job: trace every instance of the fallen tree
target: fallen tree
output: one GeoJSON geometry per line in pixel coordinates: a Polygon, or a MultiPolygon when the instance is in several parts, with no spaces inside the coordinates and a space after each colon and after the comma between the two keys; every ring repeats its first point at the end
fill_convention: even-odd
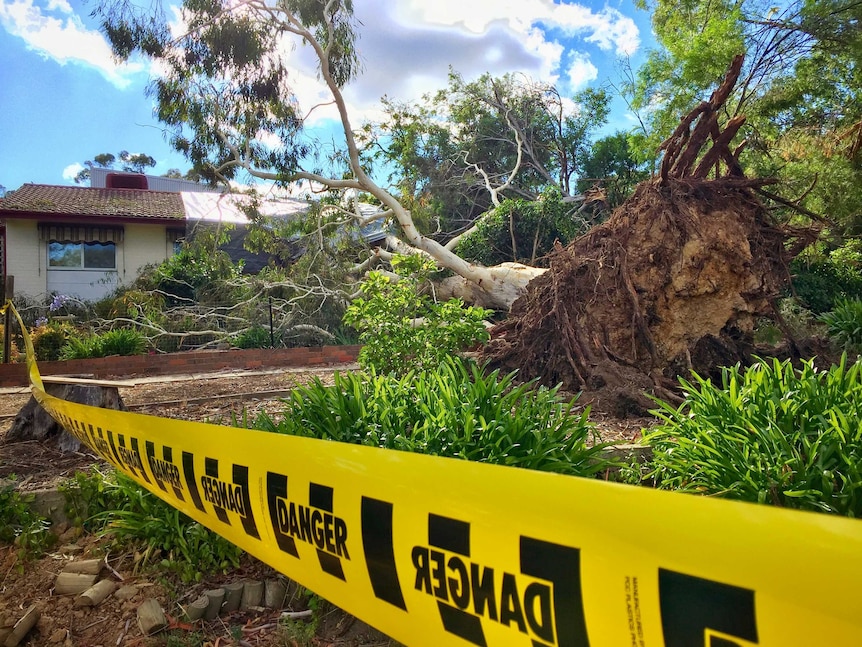
{"type": "Polygon", "coordinates": [[[513,304],[509,318],[492,331],[492,339],[483,356],[496,364],[575,391],[590,391],[615,413],[640,412],[652,405],[644,392],[671,398],[676,376],[692,370],[709,375],[716,367],[746,360],[752,350],[752,333],[757,318],[774,314],[773,302],[790,279],[787,269],[789,231],[773,223],[754,190],[773,181],[745,178],[738,160],[741,148],[731,151],[729,146],[745,119],[735,116],[721,129],[719,114],[738,77],[743,57],[737,57],[714,95],[684,118],[675,133],[662,145],[664,156],[659,176],[640,185],[633,196],[617,209],[608,221],[566,246],[555,249],[547,272],[530,283],[525,294],[513,304]]]}
{"type": "MultiPolygon", "coordinates": [[[[159,120],[167,127],[172,145],[185,154],[204,178],[227,185],[240,176],[286,185],[297,182],[339,193],[363,196],[381,209],[368,219],[357,212],[354,221],[360,227],[383,217],[394,225],[385,245],[356,265],[362,272],[392,253],[425,255],[453,276],[443,288],[446,296],[455,295],[475,304],[505,311],[543,269],[517,263],[485,266],[467,261],[452,250],[458,239],[427,232],[417,225],[398,188],[387,189],[372,177],[367,151],[369,145],[351,123],[343,88],[359,71],[360,63],[355,44],[357,23],[350,0],[268,2],[261,0],[227,3],[220,0],[184,1],[181,23],[170,22],[158,2],[145,8],[123,0],[103,0],[95,11],[116,55],[124,60],[137,53],[158,62],[160,74],[150,86],[159,120]],[[325,101],[302,111],[292,90],[296,72],[288,67],[287,51],[300,46],[313,53],[325,101]],[[335,156],[339,164],[320,164],[329,149],[311,144],[303,124],[311,112],[326,105],[334,105],[344,136],[343,148],[335,156]]],[[[499,144],[507,149],[505,167],[490,171],[482,165],[490,160],[473,160],[464,149],[453,153],[477,179],[471,186],[487,192],[493,205],[514,190],[515,178],[529,171],[546,182],[565,188],[574,168],[564,149],[551,159],[562,156],[561,180],[554,179],[529,132],[538,113],[559,139],[555,147],[570,146],[574,141],[562,100],[551,87],[538,91],[524,83],[504,92],[503,85],[489,82],[482,110],[494,112],[502,130],[499,144]],[[560,103],[554,116],[540,105],[543,100],[560,103]],[[517,118],[515,108],[525,102],[530,106],[525,119],[517,118]]],[[[574,212],[587,202],[584,196],[566,195],[574,212]]]]}

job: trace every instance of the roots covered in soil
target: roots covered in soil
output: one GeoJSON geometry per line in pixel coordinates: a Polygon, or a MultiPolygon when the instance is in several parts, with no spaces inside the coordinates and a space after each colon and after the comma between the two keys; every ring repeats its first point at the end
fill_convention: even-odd
{"type": "Polygon", "coordinates": [[[750,359],[754,324],[759,317],[774,315],[774,300],[789,282],[787,232],[771,224],[766,210],[754,191],[774,180],[745,178],[738,160],[744,142],[731,151],[730,146],[746,119],[738,114],[721,123],[725,104],[739,77],[743,61],[738,55],[713,95],[682,119],[676,131],[660,146],[664,154],[658,177],[639,186],[634,195],[618,208],[607,222],[553,253],[548,271],[528,284],[527,292],[513,304],[509,318],[495,329],[483,355],[492,363],[573,391],[587,391],[601,408],[621,416],[647,411],[653,403],[644,393],[674,400],[675,376],[694,370],[702,375],[714,375],[718,367],[750,359]]]}
{"type": "Polygon", "coordinates": [[[785,233],[769,224],[766,211],[751,189],[761,182],[738,177],[715,180],[670,177],[641,185],[634,194],[607,222],[552,254],[549,271],[530,283],[527,293],[514,303],[508,319],[497,327],[484,355],[495,364],[574,391],[598,392],[609,401],[602,407],[619,415],[640,412],[652,405],[643,392],[669,397],[677,375],[693,370],[708,376],[718,367],[748,359],[755,319],[772,313],[772,302],[789,279],[786,267],[785,233]]]}

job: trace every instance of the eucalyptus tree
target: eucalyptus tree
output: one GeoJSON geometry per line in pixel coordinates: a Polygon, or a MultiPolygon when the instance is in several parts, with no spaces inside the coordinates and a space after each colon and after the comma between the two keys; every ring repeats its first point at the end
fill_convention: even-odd
{"type": "Polygon", "coordinates": [[[157,162],[153,157],[144,153],[132,153],[122,150],[117,157],[111,153],[101,153],[94,156],[92,160],[88,160],[83,163],[83,167],[74,178],[75,183],[81,183],[90,179],[91,171],[94,167],[120,170],[125,172],[144,173],[147,169],[155,166],[157,162]]]}
{"type": "Polygon", "coordinates": [[[604,190],[607,207],[611,210],[622,204],[633,192],[637,184],[649,178],[650,174],[644,163],[637,160],[628,134],[622,130],[596,140],[591,147],[582,153],[580,165],[579,190],[585,192],[596,184],[604,190]]]}
{"type": "Polygon", "coordinates": [[[370,150],[375,160],[391,171],[390,179],[413,209],[434,225],[441,237],[447,238],[471,226],[479,215],[509,199],[535,200],[545,189],[554,188],[572,202],[580,202],[580,197],[572,194],[579,173],[578,164],[589,147],[591,134],[607,120],[609,98],[604,90],[586,90],[571,98],[565,97],[552,85],[536,81],[523,74],[506,74],[500,78],[487,74],[468,82],[457,72],[451,70],[447,87],[423,96],[421,100],[410,103],[384,98],[385,118],[365,130],[376,143],[370,150]]]}
{"type": "MultiPolygon", "coordinates": [[[[284,184],[299,180],[334,190],[361,193],[382,206],[379,216],[395,220],[399,236],[389,236],[388,248],[399,253],[424,253],[455,275],[448,288],[472,301],[496,308],[507,308],[540,269],[513,264],[489,267],[467,262],[452,251],[452,246],[418,227],[409,209],[415,204],[414,193],[387,189],[373,179],[368,157],[363,154],[366,141],[354,127],[341,89],[361,71],[356,48],[357,27],[352,0],[246,0],[237,3],[218,0],[185,0],[181,9],[182,26],[176,34],[163,11],[151,6],[141,10],[125,0],[106,0],[97,12],[116,54],[125,58],[137,53],[158,61],[161,74],[151,85],[158,118],[170,129],[172,145],[186,154],[196,170],[213,182],[228,182],[245,172],[252,177],[284,184]],[[316,58],[319,78],[337,110],[345,138],[340,158],[346,162],[347,172],[327,174],[321,164],[309,163],[315,152],[303,129],[304,117],[314,106],[299,106],[290,82],[286,54],[293,47],[308,48],[316,58]]],[[[507,169],[485,168],[476,153],[456,145],[441,151],[447,160],[454,158],[480,181],[492,203],[515,184],[515,175],[538,177],[562,172],[563,182],[568,181],[565,171],[545,164],[549,151],[528,149],[527,123],[514,118],[512,109],[476,104],[477,132],[484,132],[479,122],[492,113],[503,120],[500,147],[522,142],[506,159],[507,169]]]]}

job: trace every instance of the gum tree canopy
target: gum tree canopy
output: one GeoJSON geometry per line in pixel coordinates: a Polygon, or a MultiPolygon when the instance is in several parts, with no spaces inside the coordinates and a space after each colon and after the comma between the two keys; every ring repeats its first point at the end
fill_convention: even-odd
{"type": "MultiPolygon", "coordinates": [[[[227,182],[243,171],[256,178],[284,183],[303,180],[338,191],[349,190],[368,195],[383,206],[380,216],[396,220],[399,234],[388,238],[388,252],[427,254],[451,274],[442,295],[463,296],[467,302],[505,310],[524,290],[527,283],[545,270],[511,262],[488,267],[464,260],[445,237],[433,237],[422,232],[411,215],[412,196],[396,196],[398,190],[388,190],[370,176],[373,156],[364,151],[369,131],[354,130],[341,89],[360,71],[355,45],[357,34],[352,0],[245,0],[237,3],[218,0],[184,0],[180,35],[160,9],[139,9],[125,0],[105,0],[96,12],[116,54],[124,59],[138,53],[158,62],[162,73],[151,85],[159,120],[170,128],[172,145],[187,155],[194,167],[211,181],[227,182]],[[315,155],[308,138],[303,135],[303,116],[316,107],[298,105],[287,74],[286,57],[294,46],[308,48],[316,55],[319,76],[338,111],[346,142],[341,157],[350,169],[337,177],[328,177],[318,168],[303,167],[315,155]]],[[[508,168],[490,170],[461,150],[455,155],[473,175],[494,204],[507,195],[523,195],[514,178],[546,177],[566,193],[571,168],[545,168],[546,160],[567,159],[563,151],[551,154],[536,149],[522,120],[516,119],[506,96],[494,94],[501,86],[488,81],[488,96],[502,101],[500,106],[486,101],[485,112],[495,111],[510,148],[508,168]]],[[[584,203],[583,197],[566,195],[576,209],[584,203]]],[[[523,97],[524,87],[508,86],[523,97]]],[[[567,145],[563,131],[557,139],[567,145]]]]}

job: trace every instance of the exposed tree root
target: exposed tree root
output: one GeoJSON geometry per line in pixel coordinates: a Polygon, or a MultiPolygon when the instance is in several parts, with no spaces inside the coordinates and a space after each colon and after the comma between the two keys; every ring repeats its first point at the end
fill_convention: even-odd
{"type": "Polygon", "coordinates": [[[508,319],[496,327],[484,355],[496,364],[571,390],[593,392],[605,408],[620,415],[641,412],[652,405],[645,393],[672,399],[677,376],[693,370],[710,375],[719,366],[746,360],[752,351],[752,332],[757,318],[773,314],[773,302],[788,281],[786,241],[789,233],[771,224],[768,213],[753,191],[771,180],[745,178],[728,146],[742,123],[742,118],[731,119],[723,132],[718,126],[717,113],[738,75],[741,60],[735,63],[710,102],[701,103],[664,145],[665,155],[660,176],[646,183],[601,226],[553,253],[548,271],[530,283],[526,294],[514,303],[508,319]],[[705,153],[701,149],[709,139],[712,145],[705,153]],[[718,179],[706,179],[724,168],[718,179]]]}

